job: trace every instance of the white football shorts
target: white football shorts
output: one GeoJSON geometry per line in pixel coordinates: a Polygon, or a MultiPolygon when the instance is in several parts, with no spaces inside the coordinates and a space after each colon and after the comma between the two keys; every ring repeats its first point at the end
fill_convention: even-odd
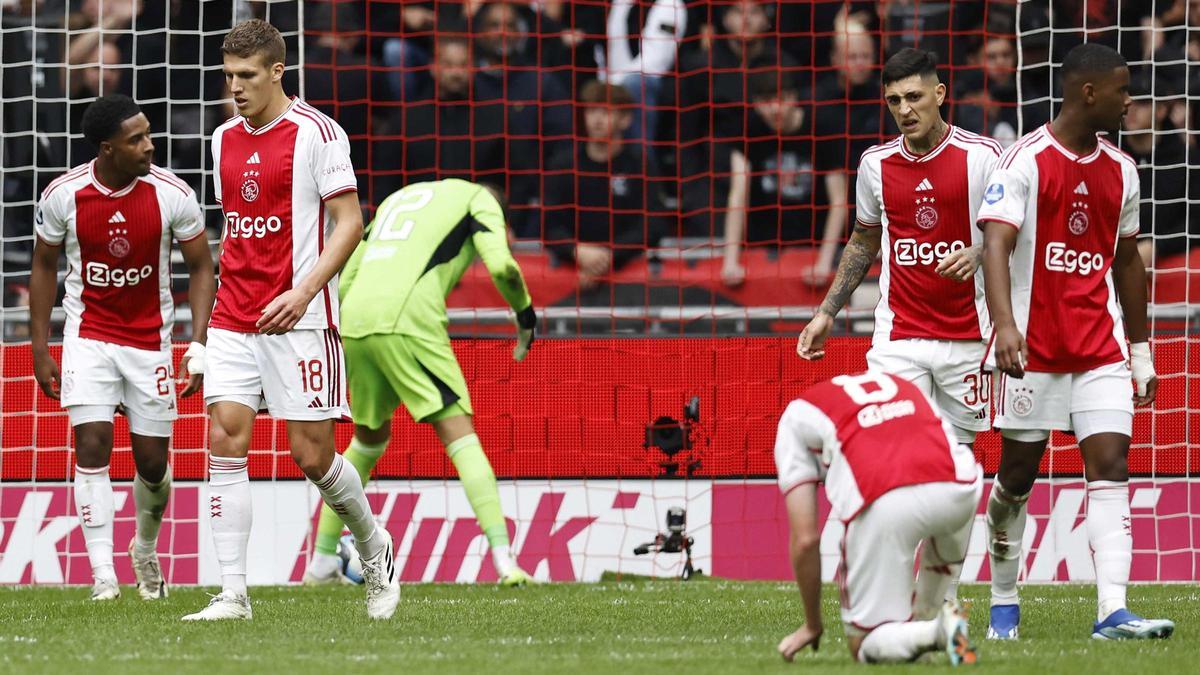
{"type": "Polygon", "coordinates": [[[906,339],[874,343],[866,355],[869,368],[895,375],[914,383],[933,399],[944,417],[955,428],[958,441],[965,443],[973,442],[975,433],[990,429],[991,373],[980,370],[986,347],[982,342],[920,339],[906,339]]]}
{"type": "Polygon", "coordinates": [[[1077,431],[1074,417],[1082,413],[1113,412],[1112,419],[1120,428],[1097,427],[1093,424],[1088,427],[1132,435],[1133,397],[1132,373],[1123,361],[1078,373],[1055,373],[1027,372],[1021,380],[997,372],[995,387],[996,413],[994,427],[1003,430],[1032,430],[1048,432],[1052,430],[1077,431]]]}
{"type": "Polygon", "coordinates": [[[841,564],[838,575],[843,621],[848,635],[864,635],[882,624],[909,621],[913,616],[915,583],[914,564],[918,546],[931,547],[940,559],[948,563],[957,563],[965,559],[972,525],[982,491],[982,470],[977,467],[977,477],[973,483],[940,482],[901,487],[884,494],[848,523],[841,544],[841,564]]]}
{"type": "Polygon", "coordinates": [[[133,433],[150,436],[170,436],[171,423],[177,418],[177,412],[172,355],[170,350],[148,350],[75,336],[64,336],[61,369],[61,404],[68,412],[72,426],[97,421],[111,422],[117,405],[123,406],[133,433]],[[73,409],[81,414],[72,414],[73,409]]]}
{"type": "Polygon", "coordinates": [[[208,334],[204,390],[207,406],[224,400],[239,403],[258,411],[264,403],[269,414],[276,419],[306,421],[333,419],[351,419],[347,405],[344,360],[340,338],[334,329],[311,329],[293,330],[281,335],[236,332],[212,327],[208,334]]]}

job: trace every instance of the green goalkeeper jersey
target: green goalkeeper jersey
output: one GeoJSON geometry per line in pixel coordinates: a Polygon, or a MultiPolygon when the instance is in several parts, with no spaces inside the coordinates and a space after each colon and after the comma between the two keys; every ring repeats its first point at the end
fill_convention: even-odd
{"type": "Polygon", "coordinates": [[[445,299],[479,254],[498,290],[513,309],[520,312],[532,303],[519,267],[508,246],[504,216],[499,203],[486,188],[464,180],[448,179],[409,185],[387,197],[379,207],[365,237],[348,261],[340,277],[341,332],[344,337],[357,338],[378,334],[400,334],[442,341],[446,339],[448,321],[445,299]]]}

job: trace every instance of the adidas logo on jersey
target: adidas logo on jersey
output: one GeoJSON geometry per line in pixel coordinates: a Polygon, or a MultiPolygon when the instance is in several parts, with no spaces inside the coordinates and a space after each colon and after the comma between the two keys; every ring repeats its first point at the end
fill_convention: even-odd
{"type": "Polygon", "coordinates": [[[260,164],[261,162],[258,152],[254,152],[249,158],[246,162],[246,164],[260,164]]]}
{"type": "Polygon", "coordinates": [[[930,191],[934,189],[931,183],[928,178],[924,178],[918,185],[915,189],[916,192],[926,191],[930,191]]]}
{"type": "Polygon", "coordinates": [[[1074,190],[1074,194],[1089,195],[1088,190],[1085,182],[1081,181],[1074,190]]]}
{"type": "Polygon", "coordinates": [[[318,409],[323,407],[319,397],[314,397],[314,399],[308,404],[307,408],[314,408],[318,409]]]}
{"type": "Polygon", "coordinates": [[[109,224],[118,223],[123,223],[127,222],[126,219],[119,210],[112,215],[108,221],[109,224]]]}

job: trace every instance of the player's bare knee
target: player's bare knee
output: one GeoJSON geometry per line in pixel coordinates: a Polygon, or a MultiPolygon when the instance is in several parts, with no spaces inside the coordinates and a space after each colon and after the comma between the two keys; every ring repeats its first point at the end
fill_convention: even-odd
{"type": "Polygon", "coordinates": [[[390,439],[391,431],[390,424],[385,424],[378,429],[373,429],[360,425],[356,425],[354,435],[358,441],[367,445],[377,445],[388,442],[390,439]]]}
{"type": "Polygon", "coordinates": [[[109,464],[113,442],[113,429],[111,424],[98,423],[80,424],[74,428],[76,459],[77,465],[89,468],[103,467],[109,464]]]}
{"type": "Polygon", "coordinates": [[[295,462],[308,479],[315,481],[319,481],[327,474],[332,462],[332,455],[325,457],[318,453],[309,451],[305,452],[297,452],[293,449],[292,456],[295,462]]]}
{"type": "Polygon", "coordinates": [[[1045,450],[1046,439],[1034,440],[1034,434],[1027,436],[1016,436],[1024,431],[1006,431],[1002,440],[1002,455],[997,476],[1005,491],[1014,496],[1026,495],[1030,492],[1038,475],[1039,466],[1045,450]]]}
{"type": "Polygon", "coordinates": [[[134,461],[137,473],[148,483],[160,483],[167,471],[169,438],[148,437],[131,434],[131,443],[134,461]]]}
{"type": "Polygon", "coordinates": [[[293,422],[288,423],[288,434],[292,458],[303,473],[312,480],[319,480],[325,476],[332,464],[335,453],[332,429],[332,422],[326,423],[293,422]]]}
{"type": "Polygon", "coordinates": [[[798,535],[794,533],[791,536],[790,544],[793,556],[802,556],[819,547],[820,537],[818,533],[798,535]]]}
{"type": "Polygon", "coordinates": [[[1039,461],[1017,460],[1008,461],[1006,457],[1001,462],[997,475],[998,482],[1010,496],[1021,496],[1030,493],[1037,478],[1039,461]]]}
{"type": "Polygon", "coordinates": [[[313,481],[318,481],[325,477],[332,465],[335,454],[332,449],[332,444],[327,447],[319,443],[304,442],[298,443],[293,441],[291,452],[292,458],[307,478],[313,481]]]}
{"type": "Polygon", "coordinates": [[[1102,433],[1090,436],[1080,442],[1082,454],[1084,458],[1086,478],[1090,480],[1128,481],[1128,453],[1129,437],[1113,433],[1102,433]]]}
{"type": "Polygon", "coordinates": [[[467,415],[458,415],[430,422],[443,446],[447,446],[463,437],[475,433],[471,416],[467,415]]]}
{"type": "Polygon", "coordinates": [[[234,431],[219,422],[214,417],[210,429],[210,451],[212,455],[220,457],[243,457],[247,456],[250,437],[249,432],[234,431]]]}
{"type": "Polygon", "coordinates": [[[859,654],[861,647],[866,635],[847,635],[847,643],[849,651],[853,661],[858,662],[859,660],[859,654]]]}

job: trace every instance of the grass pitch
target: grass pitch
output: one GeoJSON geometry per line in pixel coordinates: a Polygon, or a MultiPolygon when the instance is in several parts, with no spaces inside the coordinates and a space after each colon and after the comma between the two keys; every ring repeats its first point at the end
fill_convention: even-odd
{"type": "MultiPolygon", "coordinates": [[[[386,623],[367,620],[361,587],[318,588],[280,587],[251,589],[255,618],[249,623],[185,624],[178,617],[201,608],[209,599],[204,589],[176,588],[165,601],[141,602],[131,586],[117,602],[90,604],[86,588],[0,588],[0,673],[171,673],[282,672],[291,675],[306,673],[626,673],[630,672],[717,673],[932,671],[948,667],[944,654],[905,666],[858,666],[850,662],[838,619],[835,589],[825,588],[826,635],[819,653],[807,652],[793,664],[784,663],[773,650],[779,639],[799,624],[800,600],[792,584],[747,583],[708,579],[693,581],[643,581],[539,586],[523,589],[460,585],[405,585],[397,617],[386,623]]],[[[987,621],[987,587],[973,584],[962,591],[972,604],[971,627],[980,651],[980,673],[1172,673],[1197,672],[1200,655],[1195,629],[1200,621],[1200,589],[1194,586],[1137,586],[1130,589],[1130,608],[1143,614],[1175,619],[1178,629],[1170,641],[1111,643],[1089,640],[1094,613],[1094,588],[1087,585],[1023,587],[1022,640],[1013,644],[982,641],[987,621]]]]}

